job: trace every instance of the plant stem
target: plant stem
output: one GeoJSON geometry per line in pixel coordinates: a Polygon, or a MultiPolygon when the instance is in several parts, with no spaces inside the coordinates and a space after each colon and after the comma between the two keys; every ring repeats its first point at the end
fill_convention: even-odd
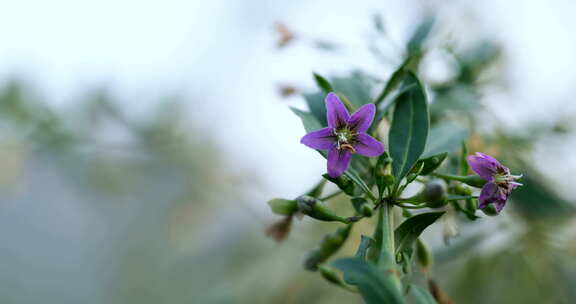
{"type": "Polygon", "coordinates": [[[399,278],[395,259],[393,215],[392,211],[393,205],[385,200],[379,210],[376,240],[380,239],[381,241],[380,251],[378,259],[378,265],[381,270],[382,271],[389,275],[388,277],[399,290],[401,290],[401,284],[399,278]]]}
{"type": "Polygon", "coordinates": [[[344,192],[342,190],[338,190],[340,191],[337,191],[333,193],[319,199],[319,200],[324,201],[326,201],[337,196],[342,193],[344,192]]]}

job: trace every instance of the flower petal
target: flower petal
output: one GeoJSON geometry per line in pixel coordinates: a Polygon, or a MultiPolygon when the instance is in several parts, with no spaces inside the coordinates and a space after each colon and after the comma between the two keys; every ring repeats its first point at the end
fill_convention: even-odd
{"type": "Polygon", "coordinates": [[[373,121],[376,111],[375,105],[370,103],[371,104],[366,104],[361,107],[355,112],[353,113],[348,121],[348,125],[351,130],[358,133],[365,132],[369,128],[373,121]]]}
{"type": "Polygon", "coordinates": [[[302,138],[300,142],[305,145],[311,148],[316,149],[329,149],[336,145],[336,139],[333,133],[332,128],[324,128],[319,130],[311,132],[307,134],[302,138]]]}
{"type": "Polygon", "coordinates": [[[485,208],[487,205],[492,203],[496,200],[499,200],[498,194],[499,190],[497,185],[496,184],[492,182],[487,182],[483,187],[480,194],[479,199],[479,206],[477,206],[481,209],[485,208]]]}
{"type": "Polygon", "coordinates": [[[364,156],[373,157],[381,155],[384,151],[384,147],[382,143],[378,141],[369,135],[365,133],[359,133],[361,134],[356,134],[355,141],[352,146],[355,148],[356,152],[364,156]]]}
{"type": "Polygon", "coordinates": [[[325,100],[327,115],[328,126],[332,128],[340,128],[346,125],[350,117],[348,111],[337,95],[334,93],[330,93],[326,96],[325,100]]]}
{"type": "Polygon", "coordinates": [[[504,168],[495,158],[482,153],[478,152],[474,155],[467,156],[468,165],[469,164],[473,171],[477,173],[481,178],[488,181],[492,181],[493,175],[497,172],[498,168],[504,168]]]}
{"type": "Polygon", "coordinates": [[[337,177],[341,175],[348,167],[351,161],[352,153],[344,149],[337,149],[337,147],[334,147],[329,150],[327,158],[327,169],[329,176],[333,177],[337,177]]]}
{"type": "Polygon", "coordinates": [[[500,212],[504,207],[506,203],[506,200],[498,200],[494,202],[496,209],[496,210],[499,214],[500,212]]]}

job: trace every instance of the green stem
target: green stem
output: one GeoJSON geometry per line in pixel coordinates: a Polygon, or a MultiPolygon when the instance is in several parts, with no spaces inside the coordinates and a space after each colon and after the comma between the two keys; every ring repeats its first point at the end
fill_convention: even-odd
{"type": "Polygon", "coordinates": [[[466,180],[466,176],[462,176],[449,174],[435,173],[431,173],[430,175],[441,178],[450,180],[454,180],[463,182],[466,180]]]}
{"type": "Polygon", "coordinates": [[[383,202],[383,204],[379,210],[376,240],[380,239],[381,243],[378,261],[378,267],[384,272],[389,275],[388,277],[399,290],[401,290],[401,283],[399,277],[395,259],[393,215],[392,211],[393,205],[387,202],[383,202]]]}
{"type": "Polygon", "coordinates": [[[342,190],[338,190],[340,191],[337,191],[333,193],[319,199],[319,200],[324,201],[326,201],[335,197],[344,192],[342,190]]]}

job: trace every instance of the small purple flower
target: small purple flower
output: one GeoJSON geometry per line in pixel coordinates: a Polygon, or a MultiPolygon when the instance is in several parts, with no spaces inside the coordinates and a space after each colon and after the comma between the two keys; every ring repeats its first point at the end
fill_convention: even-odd
{"type": "Polygon", "coordinates": [[[373,122],[376,110],[375,104],[366,104],[361,107],[351,115],[335,93],[329,93],[326,97],[325,101],[327,112],[328,127],[308,133],[301,139],[301,143],[311,148],[316,149],[328,150],[327,163],[327,170],[330,177],[339,177],[348,167],[353,153],[357,153],[365,156],[373,157],[378,156],[384,152],[384,148],[382,143],[365,133],[373,122]]]}
{"type": "Polygon", "coordinates": [[[477,173],[482,178],[488,182],[483,187],[479,199],[479,208],[482,209],[491,204],[495,204],[497,212],[501,211],[505,205],[511,191],[517,187],[523,185],[515,181],[522,176],[511,175],[510,170],[494,158],[482,153],[478,152],[474,155],[471,155],[466,158],[473,171],[477,173]]]}

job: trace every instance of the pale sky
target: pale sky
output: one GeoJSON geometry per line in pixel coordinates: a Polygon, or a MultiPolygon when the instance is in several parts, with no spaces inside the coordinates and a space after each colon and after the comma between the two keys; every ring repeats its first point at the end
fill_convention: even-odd
{"type": "MultiPolygon", "coordinates": [[[[65,0],[43,1],[22,0],[3,3],[0,15],[0,79],[16,74],[31,80],[55,106],[68,104],[88,88],[105,84],[137,111],[143,110],[156,98],[174,90],[183,91],[189,96],[189,106],[202,130],[214,136],[235,171],[248,171],[261,177],[263,187],[257,197],[297,195],[324,172],[325,164],[318,155],[297,143],[304,132],[297,119],[288,109],[286,102],[298,103],[298,99],[282,100],[276,95],[276,83],[292,83],[308,88],[313,88],[311,70],[325,74],[342,73],[356,67],[387,75],[366,52],[365,45],[371,29],[371,14],[376,10],[382,14],[393,39],[400,43],[428,1],[268,1],[264,0],[246,1],[222,0],[213,1],[159,0],[91,1],[65,0]],[[314,51],[302,44],[280,52],[276,48],[272,24],[280,19],[296,31],[315,38],[333,38],[350,46],[345,52],[334,55],[314,51]]],[[[486,102],[491,103],[501,118],[516,117],[509,122],[513,126],[534,119],[547,119],[576,108],[569,98],[576,74],[576,38],[573,34],[576,22],[572,15],[576,7],[574,1],[509,1],[485,0],[466,6],[467,1],[434,1],[439,5],[450,6],[455,31],[462,30],[462,20],[473,20],[465,25],[496,37],[504,46],[508,61],[505,77],[510,81],[510,91],[486,96],[486,102]]]]}

